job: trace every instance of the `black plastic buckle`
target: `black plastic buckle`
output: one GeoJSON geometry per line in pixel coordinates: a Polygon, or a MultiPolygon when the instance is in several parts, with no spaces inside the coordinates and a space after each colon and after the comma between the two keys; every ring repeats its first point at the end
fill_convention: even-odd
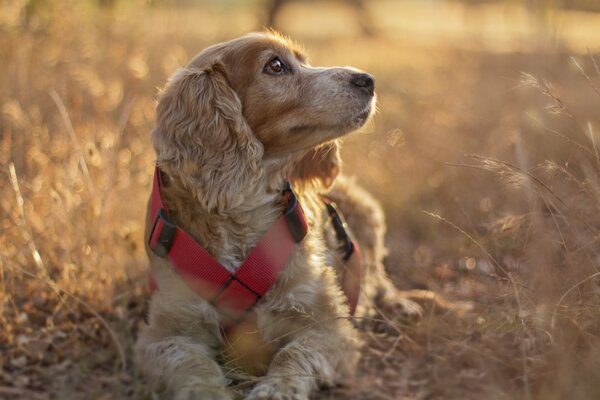
{"type": "Polygon", "coordinates": [[[307,227],[301,207],[289,181],[285,185],[284,192],[287,197],[287,202],[286,209],[283,211],[292,236],[295,242],[299,243],[303,240],[307,233],[307,227]]]}
{"type": "Polygon", "coordinates": [[[332,221],[332,225],[336,234],[337,239],[342,242],[342,249],[344,253],[343,260],[346,261],[351,257],[354,252],[354,244],[347,230],[347,224],[339,212],[334,204],[330,202],[326,202],[325,204],[332,221]]]}
{"type": "Polygon", "coordinates": [[[153,252],[159,257],[166,258],[167,255],[172,245],[176,230],[176,225],[172,223],[166,215],[166,211],[161,207],[158,212],[152,228],[148,242],[148,245],[153,252]],[[155,247],[151,245],[155,230],[159,220],[162,220],[162,228],[159,234],[159,237],[155,247]]]}

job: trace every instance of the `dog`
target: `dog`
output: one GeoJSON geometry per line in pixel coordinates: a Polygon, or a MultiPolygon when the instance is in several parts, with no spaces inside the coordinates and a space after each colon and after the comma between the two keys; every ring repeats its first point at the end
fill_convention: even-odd
{"type": "MultiPolygon", "coordinates": [[[[363,189],[340,173],[339,138],[365,125],[376,105],[374,76],[350,67],[321,68],[310,66],[302,49],[290,40],[272,31],[252,34],[206,48],[170,78],[159,96],[156,125],[152,135],[158,165],[153,193],[148,204],[146,240],[152,278],[156,289],[150,298],[148,322],[141,327],[135,349],[136,361],[151,383],[162,387],[164,398],[187,399],[231,399],[237,396],[230,384],[264,373],[254,386],[242,391],[247,399],[307,399],[317,388],[331,386],[352,376],[361,344],[350,314],[355,306],[357,320],[374,312],[373,300],[401,307],[410,314],[419,314],[418,306],[399,298],[383,267],[385,223],[380,205],[363,189]],[[186,236],[220,273],[230,277],[217,296],[237,284],[238,295],[252,293],[257,299],[240,321],[227,322],[215,300],[199,294],[203,289],[179,271],[174,259],[190,255],[185,248],[175,257],[175,250],[162,247],[163,234],[171,224],[179,230],[169,238],[186,236]],[[282,268],[260,296],[236,275],[267,235],[275,240],[267,252],[283,254],[280,247],[288,249],[278,265],[282,268]],[[349,265],[359,261],[345,261],[348,249],[340,245],[340,226],[349,230],[352,250],[361,251],[360,286],[358,305],[352,304],[344,290],[349,265]],[[304,225],[291,234],[284,223],[280,234],[269,234],[289,208],[304,225]],[[334,203],[346,214],[347,224],[331,217],[334,203]],[[163,224],[159,237],[153,244],[157,224],[163,224]],[[168,211],[168,219],[158,212],[159,205],[168,211]]],[[[193,266],[198,272],[209,268],[201,262],[193,266]]]]}

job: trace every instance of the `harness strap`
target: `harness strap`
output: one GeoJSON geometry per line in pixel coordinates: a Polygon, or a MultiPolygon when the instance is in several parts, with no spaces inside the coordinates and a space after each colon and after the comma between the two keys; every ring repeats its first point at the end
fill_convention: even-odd
{"type": "MultiPolygon", "coordinates": [[[[283,192],[287,202],[284,212],[261,239],[235,273],[230,272],[207,252],[193,237],[170,220],[168,211],[163,202],[161,194],[162,182],[161,171],[157,165],[154,175],[150,209],[151,217],[154,221],[148,240],[149,247],[157,256],[168,259],[190,288],[213,304],[225,319],[226,325],[240,322],[277,281],[289,260],[295,244],[302,241],[308,230],[306,218],[294,192],[288,182],[283,192]]],[[[341,286],[347,298],[352,316],[357,305],[362,277],[362,260],[358,246],[348,233],[346,223],[331,200],[323,197],[337,237],[343,245],[345,268],[341,278],[341,286]]],[[[152,291],[159,289],[154,276],[149,275],[149,286],[152,291]]]]}
{"type": "Polygon", "coordinates": [[[235,273],[230,272],[216,260],[188,233],[171,222],[161,196],[162,179],[160,169],[156,166],[152,191],[151,212],[154,222],[148,243],[150,248],[156,255],[168,259],[176,270],[193,290],[216,306],[223,316],[235,322],[242,320],[245,316],[276,282],[283,271],[290,257],[295,244],[301,241],[307,233],[308,227],[302,208],[290,186],[285,188],[284,194],[288,202],[285,211],[263,237],[235,273]]]}
{"type": "Polygon", "coordinates": [[[321,196],[331,219],[331,222],[338,240],[342,245],[344,268],[340,279],[343,292],[346,296],[348,305],[350,309],[350,315],[354,315],[358,303],[363,271],[363,261],[359,246],[354,240],[349,233],[347,224],[342,215],[339,211],[336,204],[332,200],[325,196],[321,196]]]}

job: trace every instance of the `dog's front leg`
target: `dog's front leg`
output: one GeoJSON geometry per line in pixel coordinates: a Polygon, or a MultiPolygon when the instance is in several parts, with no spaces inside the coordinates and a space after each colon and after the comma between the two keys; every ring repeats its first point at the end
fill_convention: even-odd
{"type": "Polygon", "coordinates": [[[136,363],[154,385],[166,385],[166,392],[162,398],[181,400],[201,399],[216,400],[226,400],[234,398],[226,388],[226,380],[221,368],[215,359],[215,339],[203,325],[192,319],[188,320],[190,326],[194,328],[194,335],[180,330],[171,330],[173,323],[176,319],[158,312],[151,306],[150,324],[141,327],[135,347],[136,363]]]}
{"type": "Polygon", "coordinates": [[[321,386],[332,386],[343,375],[351,374],[356,361],[358,344],[355,333],[349,321],[342,319],[323,321],[312,321],[313,328],[304,329],[276,353],[269,367],[268,373],[264,380],[255,386],[246,399],[251,400],[306,400],[314,389],[321,386]]]}
{"type": "Polygon", "coordinates": [[[189,337],[176,335],[163,337],[158,337],[152,324],[141,331],[135,350],[138,364],[153,383],[163,383],[166,387],[164,398],[180,400],[202,399],[211,400],[229,400],[233,398],[230,392],[225,388],[226,380],[221,369],[215,360],[208,346],[189,337]]]}

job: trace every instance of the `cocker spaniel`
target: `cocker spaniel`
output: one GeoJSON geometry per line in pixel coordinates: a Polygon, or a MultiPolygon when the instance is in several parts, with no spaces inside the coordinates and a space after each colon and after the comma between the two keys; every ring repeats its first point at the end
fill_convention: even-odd
{"type": "MultiPolygon", "coordinates": [[[[148,324],[141,327],[135,349],[137,362],[152,383],[162,386],[165,398],[188,399],[232,399],[244,392],[245,399],[306,399],[319,387],[330,386],[353,373],[360,342],[350,314],[355,305],[343,290],[347,283],[361,281],[357,316],[367,316],[375,299],[403,304],[383,270],[385,224],[383,214],[377,202],[355,183],[341,176],[337,139],[365,124],[375,108],[374,77],[351,67],[321,68],[310,66],[301,49],[283,36],[271,32],[251,34],[209,47],[171,77],[158,99],[156,127],[152,134],[157,157],[155,192],[149,201],[146,237],[152,277],[156,289],[151,296],[148,324]],[[307,221],[292,243],[286,228],[271,239],[264,264],[288,247],[270,286],[261,294],[240,278],[237,271],[290,206],[292,191],[285,187],[291,180],[297,199],[296,216],[307,221]],[[206,261],[197,262],[190,267],[202,275],[214,266],[216,273],[230,277],[214,296],[203,295],[202,283],[179,270],[177,259],[195,256],[196,250],[174,249],[161,245],[169,226],[173,228],[166,238],[193,241],[206,261]],[[233,321],[223,316],[231,304],[221,307],[214,298],[228,288],[234,303],[249,293],[256,298],[245,314],[233,321]],[[336,216],[333,202],[344,212],[354,239],[362,253],[362,265],[357,271],[355,261],[343,261],[353,252],[336,216]],[[157,214],[158,206],[168,210],[168,218],[157,214]],[[154,238],[158,223],[162,226],[159,239],[154,238]]],[[[263,273],[256,267],[250,280],[263,273]]]]}

